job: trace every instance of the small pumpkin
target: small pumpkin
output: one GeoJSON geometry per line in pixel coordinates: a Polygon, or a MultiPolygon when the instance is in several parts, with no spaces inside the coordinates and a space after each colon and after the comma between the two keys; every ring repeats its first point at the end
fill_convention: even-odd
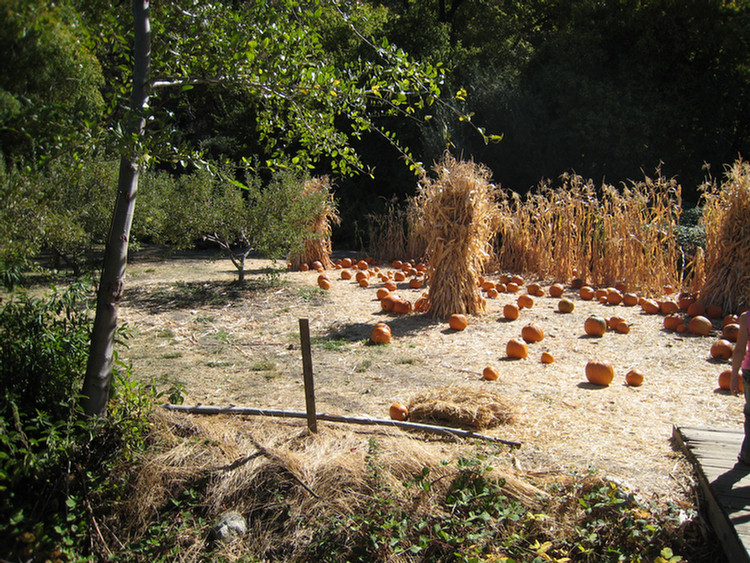
{"type": "Polygon", "coordinates": [[[506,353],[509,358],[524,359],[528,357],[528,347],[527,343],[523,340],[518,338],[513,339],[509,340],[506,346],[506,353]]]}
{"type": "Polygon", "coordinates": [[[539,297],[543,296],[543,292],[542,288],[540,284],[536,282],[533,282],[527,285],[527,291],[530,295],[539,297]]]}
{"type": "Polygon", "coordinates": [[[398,287],[396,283],[394,281],[390,280],[386,282],[385,282],[383,287],[392,292],[392,291],[396,291],[398,287]]]}
{"type": "Polygon", "coordinates": [[[617,326],[621,323],[626,321],[623,317],[616,315],[615,315],[607,319],[607,324],[608,328],[612,330],[616,330],[617,326]]]}
{"type": "MultiPolygon", "coordinates": [[[[725,390],[731,390],[731,369],[726,369],[719,374],[718,381],[719,388],[725,390]]],[[[744,392],[743,378],[739,376],[739,388],[740,392],[744,392]]]]}
{"type": "Polygon", "coordinates": [[[679,311],[679,307],[675,301],[669,300],[661,300],[663,301],[658,301],[660,312],[665,315],[675,314],[679,311]]]}
{"type": "Polygon", "coordinates": [[[664,317],[663,326],[666,330],[676,330],[679,325],[682,324],[683,320],[682,316],[678,313],[674,313],[668,315],[664,317]]]}
{"type": "Polygon", "coordinates": [[[514,282],[508,282],[506,285],[506,291],[510,293],[517,293],[520,289],[519,285],[514,282]]]}
{"type": "Polygon", "coordinates": [[[348,257],[341,259],[341,266],[344,268],[348,268],[352,266],[352,259],[348,257]]]}
{"type": "Polygon", "coordinates": [[[625,378],[627,385],[636,387],[642,385],[644,379],[644,375],[639,369],[633,368],[627,372],[625,378]]]}
{"type": "Polygon", "coordinates": [[[656,314],[660,312],[660,308],[658,302],[652,299],[648,298],[641,298],[640,303],[641,307],[644,313],[649,314],[656,314]]]}
{"type": "Polygon", "coordinates": [[[524,293],[518,297],[517,302],[520,309],[527,308],[532,308],[534,304],[534,298],[530,295],[528,293],[524,293]]]}
{"type": "Polygon", "coordinates": [[[409,416],[409,412],[408,408],[404,405],[400,403],[395,403],[390,406],[389,411],[390,418],[397,421],[406,421],[409,416]]]}
{"type": "Polygon", "coordinates": [[[490,366],[486,366],[483,371],[483,379],[493,381],[499,379],[499,372],[496,367],[490,366]]]}
{"type": "Polygon", "coordinates": [[[503,314],[506,319],[511,320],[515,320],[519,318],[520,313],[519,308],[515,303],[509,303],[504,306],[503,310],[503,314]]]}
{"type": "Polygon", "coordinates": [[[549,352],[546,351],[541,353],[541,363],[546,364],[550,364],[554,362],[554,356],[549,352]]]}
{"type": "Polygon", "coordinates": [[[567,314],[573,312],[575,308],[575,303],[571,300],[566,298],[562,298],[558,303],[558,312],[567,314]]]}
{"type": "Polygon", "coordinates": [[[303,263],[299,265],[299,271],[304,272],[306,272],[310,270],[310,266],[306,263],[303,263]]]}
{"type": "Polygon", "coordinates": [[[323,270],[324,269],[322,264],[320,261],[316,260],[317,261],[313,261],[311,265],[311,268],[319,272],[323,270]]]}
{"type": "Polygon", "coordinates": [[[463,314],[456,314],[458,313],[450,315],[448,322],[451,329],[456,330],[463,330],[467,328],[468,324],[468,318],[463,314]]]}
{"type": "Polygon", "coordinates": [[[596,293],[594,289],[590,286],[585,285],[579,289],[579,294],[580,298],[584,300],[589,301],[595,297],[596,293]]]}
{"type": "Polygon", "coordinates": [[[607,303],[610,305],[619,305],[623,300],[623,296],[622,292],[615,288],[608,288],[607,293],[607,303]]]}
{"type": "Polygon", "coordinates": [[[562,284],[557,281],[550,286],[548,291],[550,296],[558,298],[562,297],[564,292],[564,288],[562,284]]]}
{"type": "Polygon", "coordinates": [[[387,288],[383,287],[382,287],[377,290],[376,295],[379,300],[383,299],[390,294],[390,292],[387,288]]]}
{"type": "Polygon", "coordinates": [[[712,345],[710,349],[710,354],[712,358],[720,360],[727,360],[731,358],[733,353],[734,348],[733,343],[729,341],[724,339],[717,339],[712,345]]]}
{"type": "Polygon", "coordinates": [[[420,289],[423,285],[423,281],[420,279],[415,277],[411,279],[409,283],[409,287],[413,289],[420,289]]]}
{"type": "Polygon", "coordinates": [[[677,298],[677,302],[680,310],[687,311],[691,304],[695,302],[695,296],[689,293],[680,293],[677,298]]]}
{"type": "Polygon", "coordinates": [[[381,307],[383,311],[388,312],[393,312],[394,308],[395,308],[395,304],[398,300],[398,298],[392,294],[389,293],[388,295],[381,299],[381,307]]]}
{"type": "Polygon", "coordinates": [[[340,275],[341,279],[345,280],[349,280],[352,278],[352,274],[350,270],[346,269],[342,269],[340,275]]]}
{"type": "Polygon", "coordinates": [[[692,317],[701,316],[705,316],[706,309],[704,305],[699,302],[695,301],[691,303],[687,309],[687,314],[692,317]]]}
{"type": "Polygon", "coordinates": [[[625,293],[623,296],[623,305],[629,307],[636,306],[639,302],[639,298],[637,294],[633,293],[625,293]]]}
{"type": "Polygon", "coordinates": [[[736,342],[739,334],[740,325],[736,323],[730,323],[723,326],[722,332],[722,337],[727,340],[731,342],[736,342]]]}
{"type": "Polygon", "coordinates": [[[529,323],[522,328],[521,335],[525,342],[530,343],[538,342],[544,339],[544,330],[540,326],[535,323],[529,323]]]}
{"type": "Polygon", "coordinates": [[[373,328],[371,332],[371,341],[376,344],[385,344],[389,343],[392,337],[392,333],[390,328],[387,324],[383,323],[377,323],[373,328]]]}
{"type": "Polygon", "coordinates": [[[331,288],[331,282],[329,277],[325,274],[322,274],[318,277],[317,282],[318,285],[321,289],[328,290],[331,288]]]}
{"type": "Polygon", "coordinates": [[[394,273],[394,280],[398,282],[400,282],[405,281],[406,277],[406,274],[402,271],[398,271],[394,273]]]}
{"type": "Polygon", "coordinates": [[[623,334],[628,334],[630,331],[630,324],[623,320],[623,321],[620,322],[616,324],[615,329],[618,333],[623,334]]]}
{"type": "Polygon", "coordinates": [[[711,319],[719,319],[723,317],[724,313],[722,307],[718,305],[712,304],[708,304],[710,305],[706,306],[705,315],[706,316],[711,319]]]}
{"type": "Polygon", "coordinates": [[[393,312],[399,314],[407,314],[412,312],[413,308],[412,304],[409,300],[403,299],[397,299],[394,303],[393,312]]]}
{"type": "Polygon", "coordinates": [[[605,334],[607,327],[607,323],[605,319],[597,315],[591,315],[585,320],[584,325],[584,329],[587,335],[599,337],[603,336],[605,334]]]}
{"type": "Polygon", "coordinates": [[[588,381],[596,385],[607,386],[611,384],[614,378],[614,369],[612,363],[605,361],[599,361],[591,360],[586,365],[585,370],[585,374],[588,381]]]}

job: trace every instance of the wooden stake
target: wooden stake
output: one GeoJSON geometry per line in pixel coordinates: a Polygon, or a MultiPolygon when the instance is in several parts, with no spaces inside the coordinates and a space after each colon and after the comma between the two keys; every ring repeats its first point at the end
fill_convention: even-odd
{"type": "Polygon", "coordinates": [[[307,419],[308,428],[313,433],[317,433],[317,425],[314,384],[309,328],[309,321],[305,318],[299,319],[303,374],[307,419]]]}

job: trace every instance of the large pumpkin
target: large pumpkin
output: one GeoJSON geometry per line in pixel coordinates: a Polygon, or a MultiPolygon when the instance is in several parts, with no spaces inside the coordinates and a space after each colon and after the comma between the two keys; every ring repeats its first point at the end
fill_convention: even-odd
{"type": "Polygon", "coordinates": [[[585,369],[585,374],[588,381],[594,384],[599,385],[606,386],[610,385],[614,378],[614,368],[610,362],[602,361],[596,361],[592,360],[587,363],[585,369]]]}
{"type": "Polygon", "coordinates": [[[711,331],[713,327],[711,321],[703,315],[698,315],[691,318],[688,324],[688,331],[692,334],[700,336],[707,336],[711,331]]]}
{"type": "Polygon", "coordinates": [[[604,335],[606,331],[607,327],[607,322],[604,318],[597,315],[590,315],[584,323],[584,329],[587,335],[600,337],[604,335]]]}

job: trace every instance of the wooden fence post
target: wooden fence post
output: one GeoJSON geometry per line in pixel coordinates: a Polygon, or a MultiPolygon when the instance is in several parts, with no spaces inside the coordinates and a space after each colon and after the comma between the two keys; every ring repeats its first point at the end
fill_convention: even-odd
{"type": "Polygon", "coordinates": [[[299,320],[302,359],[303,367],[303,378],[305,394],[307,421],[309,430],[313,433],[317,433],[317,421],[315,401],[314,380],[313,375],[311,349],[310,344],[309,321],[304,317],[299,320]]]}

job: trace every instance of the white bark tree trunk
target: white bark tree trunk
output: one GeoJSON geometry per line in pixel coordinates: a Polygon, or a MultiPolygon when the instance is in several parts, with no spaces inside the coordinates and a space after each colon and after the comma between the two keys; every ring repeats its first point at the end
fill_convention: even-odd
{"type": "MultiPolygon", "coordinates": [[[[122,298],[129,240],[138,186],[140,160],[136,141],[127,156],[122,157],[119,170],[118,191],[105,250],[103,267],[97,297],[97,303],[86,373],[82,391],[84,412],[89,416],[106,414],[112,379],[114,347],[114,341],[118,323],[119,304],[122,298]]],[[[146,120],[144,113],[148,99],[148,86],[151,56],[149,6],[149,0],[133,0],[132,5],[135,32],[133,85],[130,100],[129,116],[124,127],[125,137],[131,142],[131,138],[143,136],[146,120]]]]}

